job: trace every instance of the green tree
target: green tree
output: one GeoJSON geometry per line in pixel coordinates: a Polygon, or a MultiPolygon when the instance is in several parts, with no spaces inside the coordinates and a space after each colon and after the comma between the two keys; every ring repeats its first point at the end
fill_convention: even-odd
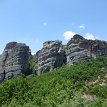
{"type": "Polygon", "coordinates": [[[37,63],[36,65],[36,59],[33,55],[29,58],[28,67],[29,71],[33,74],[35,74],[36,67],[37,63]]]}

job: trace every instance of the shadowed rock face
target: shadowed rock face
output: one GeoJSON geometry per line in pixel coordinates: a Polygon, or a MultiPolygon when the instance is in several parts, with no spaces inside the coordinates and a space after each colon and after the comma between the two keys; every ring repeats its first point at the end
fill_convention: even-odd
{"type": "Polygon", "coordinates": [[[0,57],[0,81],[3,81],[6,77],[7,79],[9,78],[13,78],[11,77],[16,76],[20,74],[25,74],[26,76],[27,72],[28,61],[30,54],[29,47],[24,44],[15,42],[11,42],[7,44],[2,55],[0,57]]]}
{"type": "Polygon", "coordinates": [[[74,63],[78,63],[80,61],[85,61],[91,58],[95,58],[99,56],[103,56],[107,55],[107,43],[105,41],[95,40],[88,40],[77,34],[75,35],[74,36],[68,43],[67,46],[66,54],[67,60],[67,64],[72,65],[74,63]]]}
{"type": "Polygon", "coordinates": [[[36,53],[37,63],[38,63],[37,74],[40,75],[40,74],[45,72],[50,71],[55,68],[59,67],[66,63],[66,58],[64,50],[62,48],[62,42],[60,41],[48,41],[43,44],[43,48],[36,53]]]}

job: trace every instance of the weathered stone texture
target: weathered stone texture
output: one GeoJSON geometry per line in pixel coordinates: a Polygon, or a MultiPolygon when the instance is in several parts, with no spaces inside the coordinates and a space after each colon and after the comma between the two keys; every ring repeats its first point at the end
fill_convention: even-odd
{"type": "Polygon", "coordinates": [[[66,59],[65,52],[62,48],[62,42],[60,41],[48,41],[43,44],[43,48],[36,53],[37,63],[38,63],[37,74],[40,75],[40,74],[45,72],[50,71],[55,68],[59,67],[66,63],[66,59]]]}
{"type": "Polygon", "coordinates": [[[1,81],[6,78],[13,78],[11,77],[16,76],[20,74],[26,74],[27,72],[28,65],[28,61],[30,54],[29,47],[24,44],[15,42],[11,42],[7,44],[2,55],[0,57],[0,81],[1,81]]]}
{"type": "Polygon", "coordinates": [[[95,58],[99,56],[103,56],[107,55],[107,43],[105,41],[95,40],[88,40],[77,34],[75,35],[74,36],[69,42],[68,41],[66,53],[67,59],[67,64],[71,65],[75,63],[78,63],[80,61],[85,61],[91,58],[95,58]]]}
{"type": "Polygon", "coordinates": [[[62,46],[62,43],[59,41],[48,41],[43,44],[43,48],[36,53],[36,57],[38,65],[37,73],[38,75],[45,72],[50,71],[55,68],[62,66],[64,64],[66,64],[66,60],[68,65],[71,65],[75,63],[79,63],[81,61],[86,61],[92,58],[95,58],[99,56],[103,56],[107,55],[107,43],[103,41],[97,40],[88,40],[77,34],[76,34],[65,46],[62,46]]]}
{"type": "MultiPolygon", "coordinates": [[[[68,45],[62,45],[62,42],[57,40],[55,41],[48,41],[43,43],[43,48],[37,52],[35,56],[37,64],[36,74],[39,75],[42,73],[47,72],[53,70],[53,69],[61,66],[64,64],[66,64],[71,65],[75,63],[79,63],[81,61],[86,61],[92,58],[95,58],[101,56],[106,56],[107,54],[107,44],[105,41],[95,40],[88,40],[77,34],[66,44],[68,45]]],[[[0,81],[4,80],[6,78],[10,78],[14,76],[16,76],[23,73],[24,74],[26,75],[28,73],[27,70],[29,55],[30,57],[29,47],[24,44],[19,43],[15,42],[11,42],[7,44],[2,55],[0,55],[0,81]]]]}

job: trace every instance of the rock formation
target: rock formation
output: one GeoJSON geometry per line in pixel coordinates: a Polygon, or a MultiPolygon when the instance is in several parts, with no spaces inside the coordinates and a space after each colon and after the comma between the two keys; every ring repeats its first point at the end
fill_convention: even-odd
{"type": "Polygon", "coordinates": [[[16,76],[20,74],[25,74],[26,76],[27,72],[28,61],[30,54],[29,47],[24,44],[15,42],[11,42],[7,44],[2,55],[0,57],[0,81],[3,81],[6,77],[6,79],[13,78],[11,77],[16,76]]]}
{"type": "MultiPolygon", "coordinates": [[[[62,42],[57,40],[55,41],[47,41],[43,43],[43,48],[37,52],[35,56],[37,65],[36,74],[39,75],[42,73],[50,71],[54,69],[55,68],[60,67],[65,64],[71,65],[75,63],[79,63],[81,61],[86,61],[90,59],[91,58],[95,58],[101,56],[106,56],[107,54],[107,44],[105,41],[95,40],[88,40],[77,34],[66,44],[68,45],[62,45],[62,42]]],[[[28,61],[30,54],[29,47],[24,44],[15,42],[11,42],[7,44],[2,55],[0,55],[0,81],[4,80],[6,78],[11,78],[20,74],[24,74],[27,75],[28,73],[28,61]]]]}
{"type": "Polygon", "coordinates": [[[66,59],[65,52],[62,48],[62,42],[57,40],[55,41],[48,41],[44,43],[43,44],[43,48],[36,53],[36,55],[38,66],[37,71],[37,75],[41,75],[40,74],[45,72],[50,71],[55,68],[59,67],[66,63],[66,59]]]}
{"type": "Polygon", "coordinates": [[[66,56],[67,58],[67,64],[71,65],[75,63],[77,63],[81,61],[85,61],[91,58],[95,58],[99,56],[103,56],[107,55],[107,43],[105,41],[95,40],[88,40],[77,34],[76,35],[75,34],[73,38],[71,38],[71,39],[67,44],[66,56]]]}
{"type": "Polygon", "coordinates": [[[81,36],[77,34],[73,36],[73,39],[72,37],[70,41],[69,41],[65,47],[64,47],[60,41],[48,41],[43,44],[43,48],[36,53],[36,57],[38,65],[37,72],[38,75],[45,72],[50,71],[55,68],[62,66],[64,64],[66,64],[71,65],[75,63],[79,63],[81,61],[86,61],[92,58],[97,58],[95,57],[103,56],[107,55],[107,43],[105,41],[95,40],[88,40],[81,36]]]}

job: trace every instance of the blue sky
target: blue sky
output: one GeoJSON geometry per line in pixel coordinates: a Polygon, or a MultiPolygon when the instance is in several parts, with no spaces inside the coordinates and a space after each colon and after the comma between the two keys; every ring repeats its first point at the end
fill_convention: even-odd
{"type": "Polygon", "coordinates": [[[77,33],[89,39],[96,39],[107,40],[107,0],[0,0],[0,52],[1,54],[7,42],[14,41],[25,43],[31,47],[32,53],[37,53],[35,52],[42,48],[42,45],[44,41],[51,40],[62,40],[65,45],[69,39],[76,33],[77,33]]]}

